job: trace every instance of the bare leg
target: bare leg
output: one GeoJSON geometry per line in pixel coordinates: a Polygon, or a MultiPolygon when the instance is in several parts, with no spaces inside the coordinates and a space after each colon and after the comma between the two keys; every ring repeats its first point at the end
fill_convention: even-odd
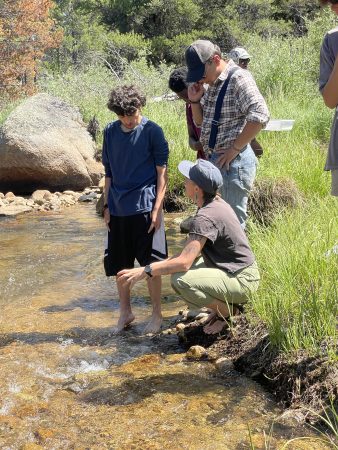
{"type": "Polygon", "coordinates": [[[135,318],[132,312],[130,302],[130,288],[127,286],[122,286],[121,282],[116,280],[119,296],[120,302],[120,316],[116,327],[114,327],[113,332],[114,334],[118,333],[128,326],[135,318]]]}
{"type": "Polygon", "coordinates": [[[232,315],[238,314],[238,308],[232,305],[228,305],[220,300],[215,300],[210,304],[206,307],[213,311],[209,314],[210,319],[206,325],[204,326],[203,331],[207,334],[216,334],[221,332],[226,325],[225,319],[229,318],[231,314],[232,315]]]}
{"type": "Polygon", "coordinates": [[[161,276],[158,276],[147,279],[149,294],[151,299],[152,305],[152,314],[149,322],[146,326],[144,330],[145,333],[157,333],[160,329],[162,323],[161,304],[161,288],[162,284],[161,280],[161,276]]]}

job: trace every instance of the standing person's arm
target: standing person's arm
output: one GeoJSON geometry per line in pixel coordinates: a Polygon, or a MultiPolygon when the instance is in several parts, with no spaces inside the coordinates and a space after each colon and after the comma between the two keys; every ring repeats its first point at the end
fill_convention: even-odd
{"type": "Polygon", "coordinates": [[[199,83],[194,83],[194,84],[188,86],[188,96],[191,104],[193,117],[194,121],[197,126],[201,126],[203,121],[203,109],[200,103],[200,101],[203,96],[205,92],[203,85],[199,83]]]}
{"type": "Polygon", "coordinates": [[[104,220],[109,231],[110,229],[109,225],[110,219],[110,213],[108,205],[109,192],[111,184],[112,178],[112,174],[109,160],[108,149],[109,145],[108,144],[108,139],[107,135],[108,131],[107,127],[104,131],[103,139],[102,158],[102,162],[104,166],[105,170],[105,182],[103,194],[104,195],[104,208],[103,212],[104,220]]]}
{"type": "Polygon", "coordinates": [[[148,231],[149,234],[153,229],[157,230],[160,226],[162,217],[162,211],[164,198],[167,185],[167,167],[169,151],[168,144],[165,138],[162,128],[155,124],[152,126],[151,144],[152,148],[151,151],[153,155],[157,173],[156,192],[156,196],[151,215],[152,219],[152,222],[148,231]]]}
{"type": "Polygon", "coordinates": [[[105,223],[108,229],[109,231],[110,229],[109,225],[110,219],[110,213],[108,205],[108,197],[109,191],[111,184],[111,178],[109,177],[105,177],[104,194],[103,192],[104,198],[104,208],[103,212],[104,218],[105,223]]]}
{"type": "Polygon", "coordinates": [[[332,109],[338,106],[338,55],[335,60],[335,63],[333,69],[327,82],[321,92],[326,106],[332,109]]]}
{"type": "Polygon", "coordinates": [[[154,227],[156,231],[159,227],[161,222],[161,217],[163,205],[164,198],[168,180],[167,173],[167,166],[156,166],[157,176],[157,181],[156,198],[153,209],[151,214],[152,218],[152,222],[148,232],[151,232],[154,227]]]}
{"type": "Polygon", "coordinates": [[[229,170],[229,166],[232,160],[237,157],[241,150],[243,148],[251,142],[257,135],[261,130],[263,128],[263,124],[258,122],[247,122],[242,131],[237,137],[233,144],[227,151],[222,154],[218,160],[218,164],[222,167],[225,166],[227,170],[229,170]]]}
{"type": "Polygon", "coordinates": [[[236,83],[234,87],[234,93],[236,100],[236,107],[246,118],[246,123],[243,129],[238,135],[232,144],[228,149],[224,149],[223,153],[217,161],[220,167],[226,166],[227,171],[231,162],[239,153],[244,147],[250,143],[267,123],[269,119],[269,112],[266,104],[252,76],[245,71],[238,71],[233,77],[236,83]]]}
{"type": "Polygon", "coordinates": [[[189,140],[189,147],[193,150],[197,152],[202,151],[203,149],[203,147],[201,143],[197,137],[194,129],[191,123],[187,120],[187,125],[189,140]]]}

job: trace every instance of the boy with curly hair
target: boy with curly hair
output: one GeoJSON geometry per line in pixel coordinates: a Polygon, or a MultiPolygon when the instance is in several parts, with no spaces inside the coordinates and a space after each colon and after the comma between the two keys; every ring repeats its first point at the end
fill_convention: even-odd
{"type": "MultiPolygon", "coordinates": [[[[167,180],[168,145],[162,130],[159,126],[142,115],[142,109],[146,103],[146,98],[135,85],[128,86],[124,85],[112,90],[107,107],[117,115],[117,119],[106,126],[104,133],[102,161],[105,168],[104,209],[104,218],[108,231],[108,235],[104,258],[106,276],[114,276],[122,269],[134,267],[135,258],[141,266],[149,266],[152,261],[165,259],[167,255],[167,248],[164,230],[162,209],[167,180]]],[[[152,276],[151,269],[147,277],[149,293],[153,309],[151,318],[144,331],[149,334],[159,331],[162,322],[161,307],[161,276],[152,276]]],[[[132,313],[130,301],[131,291],[117,280],[117,285],[120,302],[120,316],[114,332],[120,332],[136,318],[132,313]]]]}

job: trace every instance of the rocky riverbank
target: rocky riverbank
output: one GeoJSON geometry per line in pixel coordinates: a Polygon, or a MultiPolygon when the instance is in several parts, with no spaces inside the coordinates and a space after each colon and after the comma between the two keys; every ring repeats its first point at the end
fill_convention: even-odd
{"type": "Polygon", "coordinates": [[[207,335],[202,331],[207,313],[203,310],[196,312],[182,310],[175,320],[164,330],[162,334],[177,334],[181,344],[187,352],[187,357],[194,359],[205,359],[215,362],[220,371],[226,373],[233,368],[263,385],[285,408],[289,408],[285,416],[300,422],[308,421],[313,424],[320,422],[320,416],[328,415],[334,424],[334,411],[338,412],[338,363],[333,361],[332,355],[328,355],[324,342],[322,355],[312,355],[304,350],[288,354],[277,349],[271,342],[265,326],[257,321],[250,320],[243,314],[232,318],[231,322],[227,322],[223,331],[215,336],[207,335]]]}
{"type": "Polygon", "coordinates": [[[4,193],[0,192],[0,217],[15,216],[22,213],[44,211],[59,211],[66,207],[72,206],[78,202],[97,202],[102,192],[102,187],[91,187],[79,192],[68,190],[61,192],[56,192],[52,193],[47,190],[37,190],[33,192],[31,196],[18,196],[11,192],[4,193]]]}

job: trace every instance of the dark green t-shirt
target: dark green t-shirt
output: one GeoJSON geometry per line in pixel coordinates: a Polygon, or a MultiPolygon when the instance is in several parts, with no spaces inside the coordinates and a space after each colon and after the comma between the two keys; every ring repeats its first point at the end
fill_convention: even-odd
{"type": "Polygon", "coordinates": [[[237,217],[230,205],[217,196],[213,201],[200,208],[197,212],[192,222],[190,230],[190,234],[196,234],[208,238],[202,250],[202,256],[207,267],[215,267],[230,273],[234,273],[252,264],[255,259],[250,247],[245,233],[242,229],[237,217]]]}

